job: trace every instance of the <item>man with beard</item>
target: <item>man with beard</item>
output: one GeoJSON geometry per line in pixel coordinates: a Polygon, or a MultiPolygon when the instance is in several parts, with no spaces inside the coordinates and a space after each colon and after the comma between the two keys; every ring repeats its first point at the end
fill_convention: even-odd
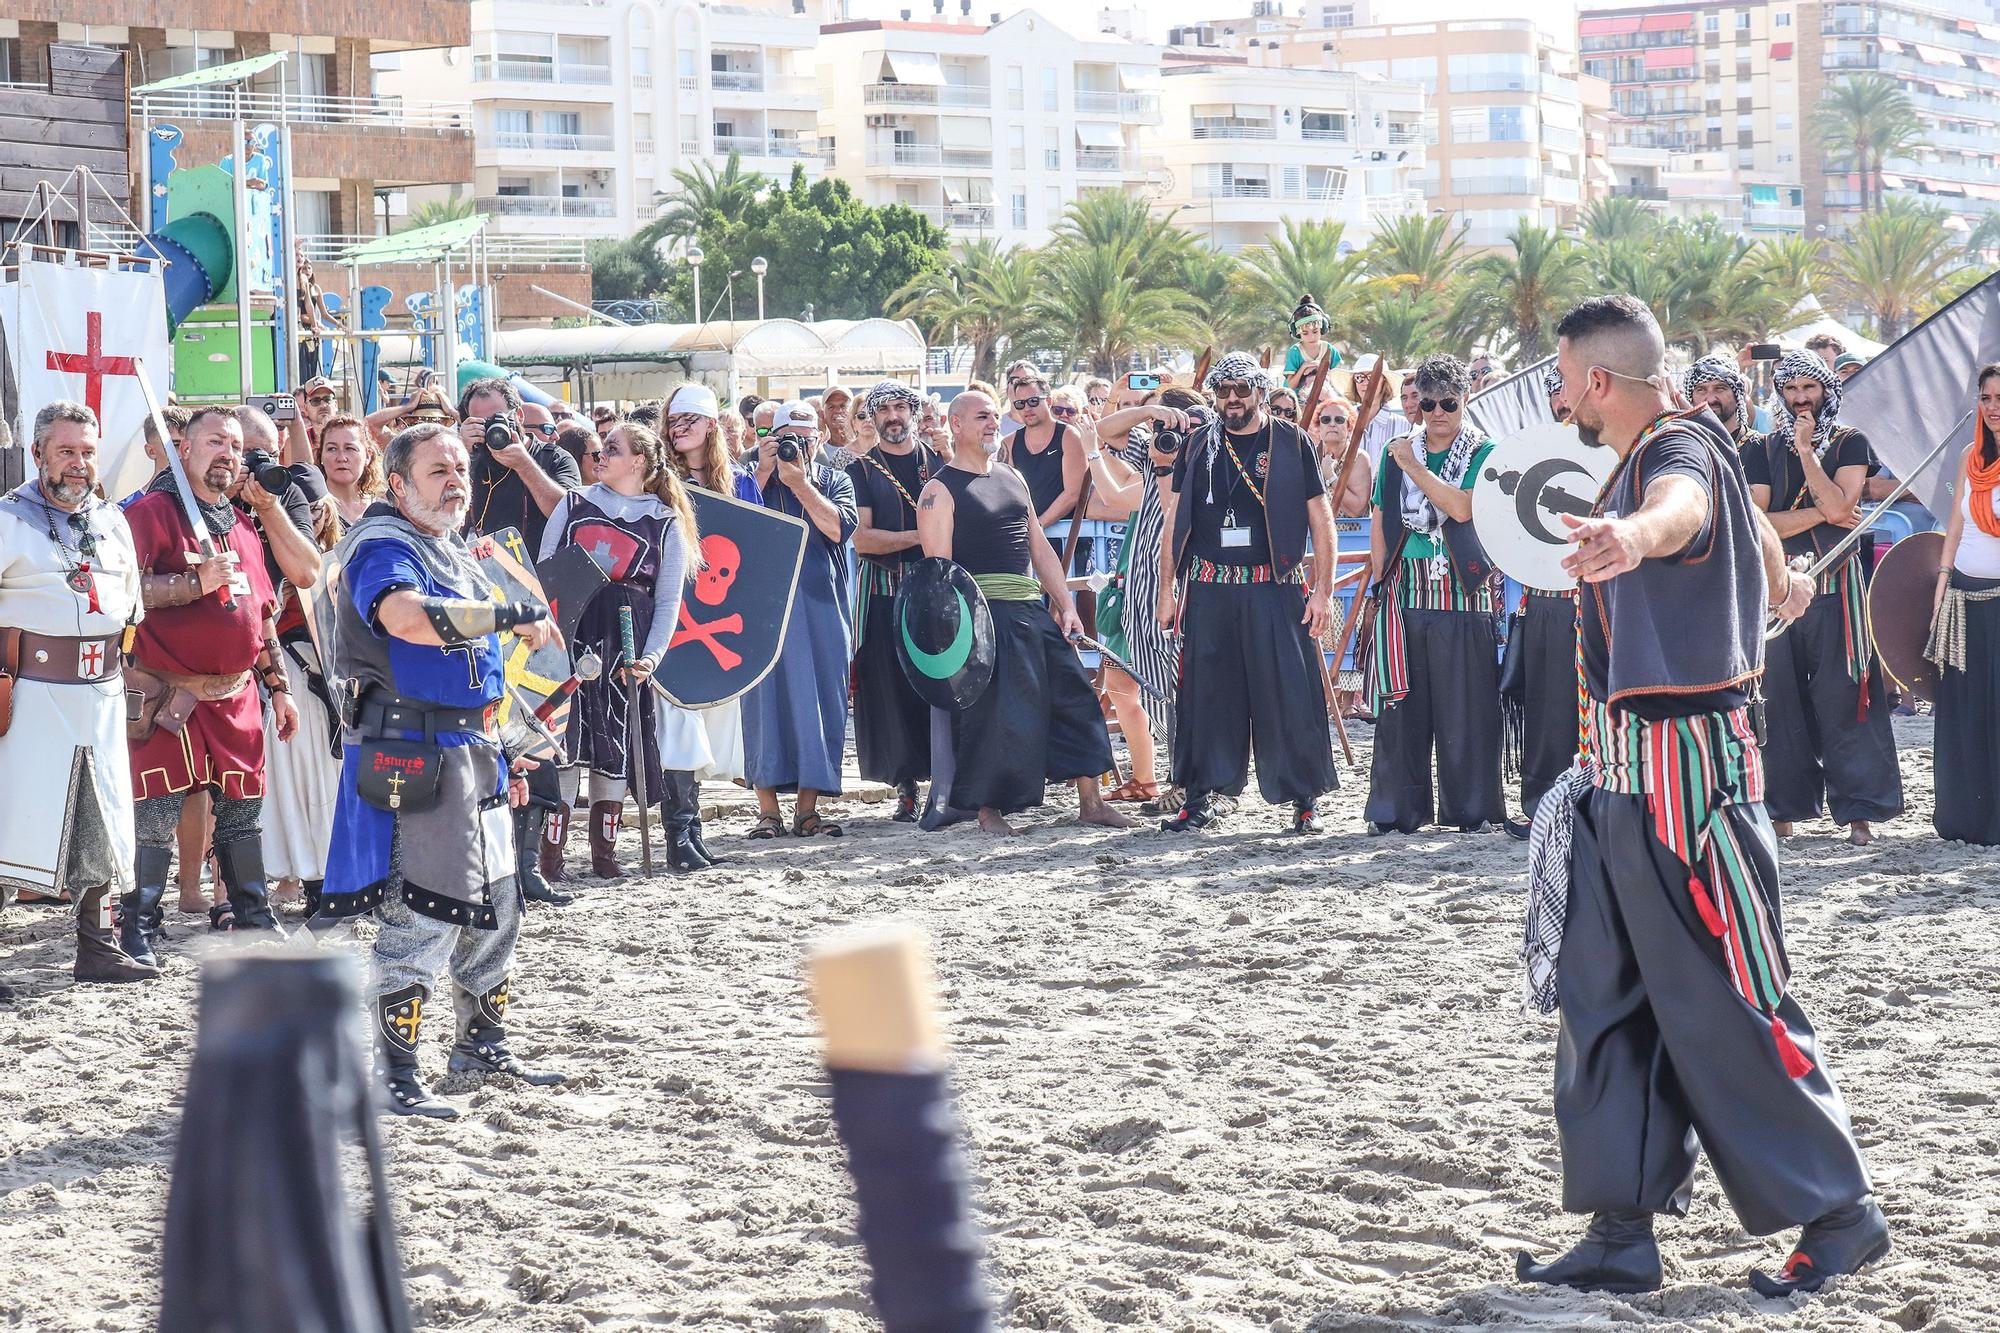
{"type": "Polygon", "coordinates": [[[214,929],[280,931],[270,906],[263,864],[261,820],[265,781],[266,740],[259,686],[269,695],[276,737],[287,744],[298,727],[298,713],[279,655],[275,623],[279,602],[253,521],[229,499],[237,487],[266,528],[290,527],[279,500],[254,480],[242,481],[242,427],[227,407],[195,410],[179,454],[206,533],[194,533],[171,472],[126,511],[140,568],[147,616],[139,626],[127,671],[129,692],[149,678],[164,699],[149,734],[130,746],[137,846],[134,893],[126,905],[124,947],[142,961],[153,961],[151,944],[165,939],[160,910],[176,826],[191,791],[208,790],[214,811],[213,850],[228,901],[210,908],[214,929]],[[214,543],[216,554],[204,560],[197,550],[204,535],[214,543]]]}
{"type": "Polygon", "coordinates": [[[1753,505],[1735,452],[1708,412],[1677,412],[1669,394],[1661,332],[1646,305],[1626,295],[1582,303],[1557,326],[1565,392],[1585,443],[1613,448],[1619,460],[1590,519],[1563,518],[1577,547],[1564,566],[1579,579],[1588,761],[1567,772],[1537,813],[1525,958],[1533,1005],[1562,1011],[1553,1091],[1567,1211],[1593,1214],[1583,1241],[1546,1264],[1518,1257],[1521,1280],[1624,1293],[1655,1290],[1663,1279],[1653,1217],[1685,1214],[1701,1149],[1744,1228],[1756,1236],[1803,1224],[1804,1232],[1777,1277],[1753,1271],[1750,1284],[1766,1299],[1811,1290],[1886,1253],[1889,1234],[1848,1119],[1807,1017],[1788,991],[1775,847],[1763,805],[1762,763],[1747,694],[1763,664],[1765,615],[1803,612],[1811,582],[1785,568],[1778,538],[1753,505]]]}
{"type": "Polygon", "coordinates": [[[334,919],[374,911],[380,926],[374,945],[373,1017],[389,1111],[453,1119],[459,1111],[432,1095],[418,1072],[417,1042],[432,983],[448,965],[459,1026],[447,1069],[461,1078],[505,1074],[542,1087],[563,1077],[529,1070],[507,1046],[505,1025],[510,973],[523,910],[509,807],[527,803],[526,781],[508,765],[533,739],[523,730],[501,742],[493,718],[506,688],[500,634],[511,630],[531,652],[556,636],[545,606],[488,601],[488,582],[460,536],[472,491],[468,452],[446,427],[427,423],[396,434],[384,454],[391,499],[370,508],[335,551],[345,573],[336,601],[336,670],[344,689],[343,771],[321,913],[334,919]]]}
{"type": "Polygon", "coordinates": [[[1570,419],[1570,411],[1564,398],[1559,364],[1552,362],[1544,373],[1543,380],[1543,387],[1552,417],[1557,423],[1567,423],[1570,419]]]}
{"type": "MultiPolygon", "coordinates": [[[[96,501],[98,424],[90,408],[59,400],[43,407],[33,419],[32,444],[38,477],[0,498],[0,772],[7,775],[7,794],[0,802],[0,902],[24,889],[52,899],[67,893],[74,901],[77,937],[72,972],[77,981],[129,981],[158,976],[157,965],[137,961],[113,938],[109,900],[114,886],[126,885],[134,853],[119,637],[142,616],[139,569],[128,526],[117,507],[96,501]]],[[[125,929],[146,953],[129,900],[125,929]]]]}
{"type": "MultiPolygon", "coordinates": [[[[1873,669],[1861,543],[1856,543],[1839,564],[1820,575],[1816,599],[1797,624],[1771,642],[1764,684],[1768,733],[1769,807],[1780,838],[1792,835],[1794,821],[1819,816],[1823,806],[1856,847],[1875,840],[1869,823],[1900,815],[1904,801],[1883,675],[1873,669]]],[[[1787,410],[1779,428],[1744,445],[1743,462],[1754,500],[1783,540],[1787,557],[1817,561],[1854,526],[1873,456],[1863,433],[1835,425],[1842,390],[1819,353],[1790,353],[1777,364],[1773,379],[1787,410]]]]}
{"type": "Polygon", "coordinates": [[[990,684],[974,703],[952,719],[953,771],[948,793],[933,792],[933,807],[940,811],[977,809],[980,828],[995,834],[1014,834],[1004,815],[1041,805],[1047,783],[1076,780],[1080,821],[1121,829],[1133,823],[1104,800],[1098,778],[1113,764],[1108,734],[1099,704],[1069,639],[1084,632],[1056,553],[1035,518],[1027,485],[1011,467],[998,463],[1000,409],[984,392],[967,389],[950,403],[953,457],[926,486],[918,498],[918,527],[924,555],[954,560],[971,575],[986,597],[994,628],[995,666],[990,684]]]}
{"type": "Polygon", "coordinates": [[[1163,543],[1157,609],[1162,626],[1179,625],[1183,642],[1171,781],[1186,791],[1185,804],[1161,826],[1174,833],[1211,824],[1216,794],[1238,795],[1246,788],[1253,747],[1260,793],[1268,803],[1289,803],[1293,833],[1318,832],[1315,801],[1336,785],[1318,642],[1327,625],[1335,543],[1326,493],[1310,442],[1289,422],[1274,420],[1264,412],[1264,378],[1253,357],[1232,352],[1215,363],[1204,384],[1218,405],[1218,418],[1189,440],[1174,464],[1168,541],[1163,543]],[[1308,536],[1312,555],[1312,593],[1305,592],[1308,536]],[[1184,600],[1174,594],[1179,579],[1187,580],[1184,600]]]}
{"type": "Polygon", "coordinates": [[[877,436],[877,447],[855,458],[846,469],[855,491],[858,524],[853,539],[860,566],[856,628],[854,728],[858,766],[862,778],[892,784],[898,793],[894,821],[913,822],[917,819],[917,783],[929,776],[929,708],[910,685],[897,656],[892,606],[905,569],[923,556],[917,526],[916,498],[943,464],[933,449],[914,439],[914,424],[925,404],[916,391],[896,380],[883,380],[867,394],[864,406],[877,436]]]}
{"type": "Polygon", "coordinates": [[[1739,450],[1751,436],[1750,397],[1748,382],[1731,359],[1714,353],[1697,359],[1683,375],[1683,396],[1695,407],[1709,409],[1728,433],[1739,450]]]}
{"type": "MultiPolygon", "coordinates": [[[[1518,705],[1521,799],[1523,811],[1531,821],[1544,794],[1573,763],[1577,750],[1579,724],[1575,682],[1575,630],[1577,601],[1574,591],[1552,591],[1524,588],[1517,631],[1521,636],[1521,694],[1510,697],[1509,708],[1518,705]]],[[[1572,418],[1564,395],[1559,363],[1552,362],[1543,376],[1543,386],[1554,421],[1565,424],[1572,418]]],[[[1506,832],[1520,840],[1529,837],[1528,825],[1507,821],[1506,832]]]]}
{"type": "Polygon", "coordinates": [[[1377,722],[1366,816],[1370,833],[1413,832],[1437,819],[1468,833],[1500,825],[1505,818],[1501,786],[1501,725],[1493,626],[1497,597],[1494,579],[1475,576],[1458,547],[1471,535],[1471,489],[1493,443],[1463,419],[1470,383],[1464,363],[1442,353],[1424,360],[1405,383],[1423,424],[1392,441],[1378,471],[1371,553],[1378,621],[1367,681],[1377,722]],[[1436,799],[1432,779],[1432,752],[1436,753],[1436,799]]]}

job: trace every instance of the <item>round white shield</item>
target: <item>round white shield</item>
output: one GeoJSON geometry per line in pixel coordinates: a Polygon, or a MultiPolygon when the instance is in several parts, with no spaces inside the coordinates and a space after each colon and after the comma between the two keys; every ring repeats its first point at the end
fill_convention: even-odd
{"type": "Polygon", "coordinates": [[[1588,517],[1601,488],[1610,476],[1618,457],[1612,449],[1585,446],[1573,426],[1549,422],[1532,426],[1497,443],[1480,468],[1472,493],[1474,528],[1483,547],[1503,572],[1528,587],[1544,591],[1573,590],[1576,580],[1562,569],[1561,562],[1574,548],[1560,516],[1588,517]]]}

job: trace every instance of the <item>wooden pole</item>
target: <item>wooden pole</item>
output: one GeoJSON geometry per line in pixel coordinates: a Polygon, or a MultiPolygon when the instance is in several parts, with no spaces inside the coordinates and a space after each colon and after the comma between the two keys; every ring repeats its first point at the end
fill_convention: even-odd
{"type": "Polygon", "coordinates": [[[902,1074],[942,1068],[945,1048],[934,1013],[932,969],[921,935],[909,927],[886,927],[822,947],[809,956],[806,967],[811,1000],[822,1031],[827,1067],[902,1074]]]}

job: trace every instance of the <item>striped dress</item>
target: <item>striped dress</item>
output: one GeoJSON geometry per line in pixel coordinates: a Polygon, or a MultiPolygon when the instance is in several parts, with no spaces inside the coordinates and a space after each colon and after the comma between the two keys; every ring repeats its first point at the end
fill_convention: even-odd
{"type": "Polygon", "coordinates": [[[1132,666],[1162,697],[1142,693],[1142,702],[1155,736],[1171,748],[1175,708],[1173,700],[1179,675],[1179,644],[1159,626],[1156,611],[1164,511],[1149,455],[1151,436],[1149,428],[1140,425],[1131,431],[1121,457],[1136,469],[1146,484],[1139,507],[1128,526],[1126,539],[1131,547],[1123,619],[1132,666]]]}

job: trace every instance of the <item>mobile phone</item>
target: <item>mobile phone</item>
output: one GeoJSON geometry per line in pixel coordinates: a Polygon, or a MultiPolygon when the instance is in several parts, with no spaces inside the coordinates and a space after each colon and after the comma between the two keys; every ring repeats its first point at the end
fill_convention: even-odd
{"type": "Polygon", "coordinates": [[[1136,391],[1155,391],[1161,387],[1161,379],[1157,374],[1146,372],[1129,372],[1126,377],[1126,388],[1136,391]]]}
{"type": "Polygon", "coordinates": [[[271,418],[275,423],[284,424],[296,419],[298,412],[296,399],[294,395],[287,393],[253,396],[250,403],[271,418]]]}
{"type": "Polygon", "coordinates": [[[1783,351],[1779,344],[1773,343],[1758,343],[1750,346],[1750,358],[1754,361],[1776,361],[1782,359],[1783,351]]]}

